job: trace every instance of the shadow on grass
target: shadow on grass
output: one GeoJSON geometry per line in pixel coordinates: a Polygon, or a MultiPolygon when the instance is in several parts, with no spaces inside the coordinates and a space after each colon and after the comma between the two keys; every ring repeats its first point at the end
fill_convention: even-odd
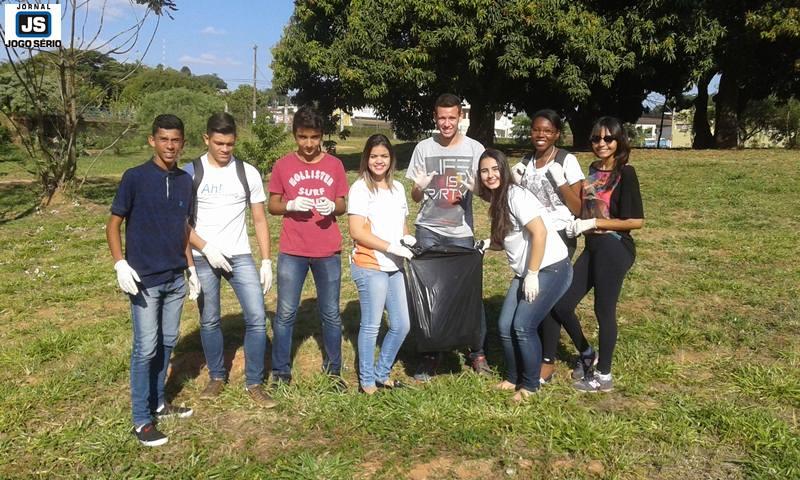
{"type": "Polygon", "coordinates": [[[38,187],[35,183],[29,182],[9,182],[0,185],[0,225],[16,220],[20,219],[36,211],[40,199],[38,187]]]}
{"type": "Polygon", "coordinates": [[[79,195],[92,202],[101,205],[111,205],[119,184],[119,179],[115,179],[99,177],[95,177],[87,180],[78,192],[79,195]]]}

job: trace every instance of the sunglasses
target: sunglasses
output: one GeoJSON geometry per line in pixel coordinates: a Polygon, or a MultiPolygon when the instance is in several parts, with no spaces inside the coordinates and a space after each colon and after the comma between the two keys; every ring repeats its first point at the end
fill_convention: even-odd
{"type": "Polygon", "coordinates": [[[590,139],[591,143],[596,144],[603,140],[606,144],[610,144],[611,142],[616,141],[616,137],[609,135],[604,136],[600,136],[594,135],[596,136],[591,136],[590,139]]]}

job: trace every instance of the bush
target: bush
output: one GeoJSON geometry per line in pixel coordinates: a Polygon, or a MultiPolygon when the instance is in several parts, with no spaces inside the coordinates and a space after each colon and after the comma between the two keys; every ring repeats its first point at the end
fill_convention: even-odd
{"type": "Polygon", "coordinates": [[[205,132],[207,119],[212,113],[224,111],[224,101],[216,95],[194,91],[184,88],[175,88],[146,95],[137,113],[138,132],[145,137],[151,133],[151,125],[156,116],[162,114],[175,114],[184,122],[185,130],[185,137],[187,146],[198,146],[203,145],[202,136],[205,132]]]}
{"type": "Polygon", "coordinates": [[[291,135],[284,130],[284,126],[275,124],[272,118],[267,116],[261,116],[252,127],[253,139],[244,141],[237,145],[236,156],[245,161],[257,167],[264,177],[268,174],[277,159],[287,152],[294,149],[294,144],[291,135]]]}

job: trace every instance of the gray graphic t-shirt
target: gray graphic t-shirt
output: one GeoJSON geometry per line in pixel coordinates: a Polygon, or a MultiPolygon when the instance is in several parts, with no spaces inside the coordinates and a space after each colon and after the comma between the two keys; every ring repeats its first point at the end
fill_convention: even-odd
{"type": "Polygon", "coordinates": [[[477,174],[478,161],[485,148],[480,143],[465,136],[455,146],[443,147],[432,138],[421,141],[415,147],[406,175],[412,182],[420,169],[424,169],[425,173],[437,172],[426,189],[415,224],[426,228],[441,235],[452,237],[473,237],[472,193],[462,184],[462,180],[468,175],[479,181],[477,174]]]}

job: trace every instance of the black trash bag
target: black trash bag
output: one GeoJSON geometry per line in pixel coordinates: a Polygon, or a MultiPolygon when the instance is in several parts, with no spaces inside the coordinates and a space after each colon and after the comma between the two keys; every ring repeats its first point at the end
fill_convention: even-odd
{"type": "Polygon", "coordinates": [[[407,277],[408,296],[411,325],[419,352],[435,352],[467,347],[478,350],[481,342],[480,338],[482,303],[482,256],[477,250],[460,247],[433,247],[423,251],[408,262],[407,277]]]}

